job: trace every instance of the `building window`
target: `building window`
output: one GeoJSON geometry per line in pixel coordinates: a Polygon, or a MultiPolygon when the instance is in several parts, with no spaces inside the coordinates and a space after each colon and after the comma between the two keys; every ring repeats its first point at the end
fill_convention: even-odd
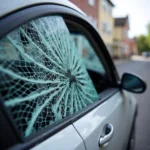
{"type": "Polygon", "coordinates": [[[102,23],[102,32],[105,33],[107,32],[107,23],[103,22],[102,23]]]}
{"type": "Polygon", "coordinates": [[[102,7],[105,12],[107,9],[107,4],[106,0],[102,0],[102,7]]]}
{"type": "Polygon", "coordinates": [[[89,5],[94,6],[95,4],[95,0],[88,0],[89,5]]]}
{"type": "Polygon", "coordinates": [[[108,23],[104,22],[102,22],[102,32],[107,34],[110,35],[112,34],[112,25],[108,23]]]}
{"type": "Polygon", "coordinates": [[[124,30],[124,37],[127,38],[128,38],[128,31],[126,30],[124,30]]]}
{"type": "Polygon", "coordinates": [[[112,6],[110,5],[108,5],[108,11],[111,16],[112,13],[112,6]]]}
{"type": "Polygon", "coordinates": [[[102,7],[104,11],[109,13],[111,16],[112,12],[112,7],[106,0],[102,0],[102,7]]]}
{"type": "Polygon", "coordinates": [[[112,32],[112,25],[111,24],[107,24],[107,32],[110,36],[112,32]]]}

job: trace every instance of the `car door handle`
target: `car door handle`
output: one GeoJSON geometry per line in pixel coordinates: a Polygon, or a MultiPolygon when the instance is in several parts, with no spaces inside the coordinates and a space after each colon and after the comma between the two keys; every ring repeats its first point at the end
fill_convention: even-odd
{"type": "Polygon", "coordinates": [[[114,134],[114,129],[112,124],[106,124],[103,129],[102,133],[100,137],[99,144],[101,147],[106,147],[104,146],[108,145],[109,142],[112,138],[114,134]]]}

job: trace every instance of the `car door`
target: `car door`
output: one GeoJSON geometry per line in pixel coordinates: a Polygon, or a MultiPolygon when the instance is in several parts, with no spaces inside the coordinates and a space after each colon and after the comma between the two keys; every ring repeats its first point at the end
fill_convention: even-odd
{"type": "MultiPolygon", "coordinates": [[[[0,130],[1,134],[0,143],[0,149],[28,149],[39,150],[43,149],[61,150],[85,150],[85,146],[83,140],[78,133],[70,121],[70,118],[79,110],[74,102],[74,92],[76,80],[75,74],[82,72],[86,79],[85,81],[91,82],[85,68],[82,64],[80,57],[74,46],[68,29],[62,16],[60,15],[55,15],[51,14],[51,10],[61,10],[59,6],[44,5],[30,8],[25,8],[17,12],[12,13],[5,17],[0,21],[0,46],[0,123],[1,121],[0,130]]],[[[95,91],[94,87],[91,83],[91,90],[95,91]]]]}
{"type": "MultiPolygon", "coordinates": [[[[99,96],[99,97],[93,106],[90,107],[85,110],[85,115],[75,116],[72,120],[74,126],[84,140],[87,150],[96,150],[100,149],[113,150],[122,150],[126,149],[129,140],[129,136],[131,129],[132,123],[134,116],[136,104],[134,97],[127,92],[121,91],[117,85],[116,81],[115,75],[117,76],[115,72],[115,67],[114,69],[113,64],[110,60],[110,58],[106,57],[107,51],[103,44],[99,44],[101,41],[101,39],[97,37],[92,29],[90,30],[88,25],[81,26],[82,22],[78,23],[72,21],[69,28],[72,35],[76,44],[78,50],[79,50],[87,70],[99,96]]],[[[86,90],[83,92],[86,93],[86,90]]]]}
{"type": "Polygon", "coordinates": [[[101,148],[99,144],[100,137],[108,135],[111,140],[106,148],[113,149],[122,149],[127,140],[131,124],[131,119],[133,115],[131,106],[133,106],[126,95],[119,91],[115,69],[103,43],[95,29],[88,22],[83,15],[72,9],[67,7],[55,5],[44,5],[32,6],[28,8],[22,8],[22,10],[16,11],[1,19],[0,26],[0,40],[0,47],[1,51],[0,60],[0,85],[1,109],[0,118],[2,123],[0,131],[4,137],[1,138],[1,148],[24,149],[67,149],[71,150],[97,149],[101,148]],[[83,42],[87,47],[81,47],[83,42]],[[7,143],[3,141],[8,141],[7,143]]]}

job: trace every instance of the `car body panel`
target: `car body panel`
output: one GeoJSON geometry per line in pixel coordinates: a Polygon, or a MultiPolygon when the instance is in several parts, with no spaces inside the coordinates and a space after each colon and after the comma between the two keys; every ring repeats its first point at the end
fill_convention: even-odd
{"type": "MultiPolygon", "coordinates": [[[[122,150],[126,147],[128,143],[129,133],[131,129],[132,122],[135,110],[136,110],[136,101],[134,97],[130,94],[127,92],[123,92],[123,93],[119,91],[114,95],[101,104],[81,118],[73,123],[73,126],[71,125],[61,130],[61,131],[50,137],[43,142],[36,146],[31,149],[35,150],[44,149],[44,150],[48,149],[75,150],[85,150],[84,142],[85,142],[87,150],[98,150],[99,148],[99,144],[98,144],[101,133],[104,125],[108,123],[111,123],[114,127],[114,134],[113,138],[109,144],[105,149],[112,150],[122,150]]],[[[37,0],[29,0],[31,1],[23,0],[25,1],[12,0],[10,4],[10,0],[4,0],[2,4],[1,2],[0,17],[2,17],[10,13],[17,10],[27,7],[37,5],[50,4],[54,4],[63,6],[68,7],[75,10],[84,16],[86,15],[81,11],[81,10],[71,3],[67,1],[63,0],[59,1],[51,0],[43,0],[45,1],[37,0]]]]}
{"type": "Polygon", "coordinates": [[[85,150],[85,147],[83,141],[72,125],[71,125],[67,127],[61,131],[54,135],[38,145],[37,145],[30,150],[85,150]]]}
{"type": "Polygon", "coordinates": [[[27,7],[36,5],[49,4],[55,4],[65,6],[73,9],[77,11],[83,15],[86,16],[85,13],[72,3],[66,0],[41,0],[43,1],[39,0],[20,0],[22,1],[15,0],[11,0],[11,3],[10,0],[4,0],[1,4],[0,9],[1,7],[0,12],[0,19],[3,16],[8,14],[12,12],[13,11],[14,11],[27,7]]]}
{"type": "Polygon", "coordinates": [[[128,143],[128,140],[131,128],[134,115],[136,108],[136,101],[134,97],[132,96],[127,92],[118,92],[110,98],[99,106],[80,119],[74,123],[75,128],[76,128],[84,140],[87,148],[87,150],[99,150],[99,141],[103,128],[105,124],[110,123],[113,125],[114,129],[114,135],[111,141],[110,142],[104,149],[113,150],[121,150],[125,149],[128,143]]]}

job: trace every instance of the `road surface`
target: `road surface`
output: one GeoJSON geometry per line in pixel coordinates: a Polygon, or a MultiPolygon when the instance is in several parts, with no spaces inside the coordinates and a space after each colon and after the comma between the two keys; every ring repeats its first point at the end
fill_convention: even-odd
{"type": "Polygon", "coordinates": [[[150,150],[150,61],[127,61],[120,64],[117,64],[117,68],[120,75],[121,75],[125,72],[135,73],[135,74],[139,75],[146,81],[147,85],[147,89],[145,93],[143,94],[139,94],[134,95],[136,96],[139,107],[138,114],[136,122],[136,134],[135,149],[133,150],[150,150]]]}

